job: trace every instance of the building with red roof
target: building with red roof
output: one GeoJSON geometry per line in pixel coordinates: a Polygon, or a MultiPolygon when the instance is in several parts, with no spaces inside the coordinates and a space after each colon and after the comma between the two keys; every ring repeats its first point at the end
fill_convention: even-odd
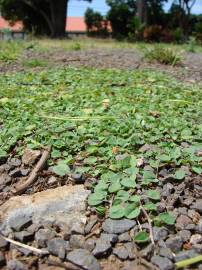
{"type": "MultiPolygon", "coordinates": [[[[68,17],[66,21],[66,32],[71,33],[86,33],[87,29],[85,22],[84,17],[68,17]]],[[[13,24],[11,24],[2,17],[0,17],[0,31],[5,30],[9,30],[12,32],[22,32],[23,30],[23,25],[21,22],[17,22],[13,24]]]]}

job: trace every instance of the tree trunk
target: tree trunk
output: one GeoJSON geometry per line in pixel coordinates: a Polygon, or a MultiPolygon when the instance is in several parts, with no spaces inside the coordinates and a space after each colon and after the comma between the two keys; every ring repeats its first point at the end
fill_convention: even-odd
{"type": "Polygon", "coordinates": [[[147,5],[146,0],[138,0],[137,3],[137,14],[139,19],[141,23],[146,24],[147,24],[147,5]]]}
{"type": "Polygon", "coordinates": [[[68,0],[50,0],[51,19],[53,27],[52,39],[53,38],[61,38],[65,37],[66,27],[67,8],[67,6],[68,0]]]}

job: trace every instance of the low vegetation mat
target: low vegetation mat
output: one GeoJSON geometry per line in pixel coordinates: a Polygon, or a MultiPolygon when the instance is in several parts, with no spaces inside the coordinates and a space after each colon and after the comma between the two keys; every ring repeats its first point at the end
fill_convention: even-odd
{"type": "MultiPolygon", "coordinates": [[[[100,70],[84,68],[63,68],[63,69],[44,71],[36,73],[28,72],[22,72],[0,76],[0,163],[5,163],[9,155],[21,156],[26,147],[33,149],[42,149],[47,146],[52,146],[49,168],[52,173],[60,179],[81,175],[85,178],[85,186],[92,191],[88,199],[89,209],[101,218],[106,217],[117,220],[125,218],[138,221],[139,229],[134,233],[133,241],[140,246],[150,243],[160,245],[160,240],[153,234],[152,227],[167,226],[171,229],[172,237],[179,237],[178,233],[183,229],[187,229],[185,225],[180,223],[183,215],[189,219],[191,224],[194,224],[193,217],[187,216],[187,211],[196,211],[191,214],[199,215],[199,220],[195,218],[195,227],[200,219],[201,209],[197,201],[200,197],[200,191],[202,167],[202,127],[201,118],[202,96],[201,89],[197,86],[185,85],[157,72],[138,71],[100,70]]],[[[171,250],[178,252],[184,249],[188,249],[192,246],[187,239],[179,248],[168,245],[171,250]],[[184,245],[189,243],[189,248],[184,245]]],[[[153,258],[153,263],[158,265],[157,258],[153,258]]],[[[192,229],[191,235],[197,233],[192,229]]],[[[67,183],[61,180],[60,185],[67,183]]]]}

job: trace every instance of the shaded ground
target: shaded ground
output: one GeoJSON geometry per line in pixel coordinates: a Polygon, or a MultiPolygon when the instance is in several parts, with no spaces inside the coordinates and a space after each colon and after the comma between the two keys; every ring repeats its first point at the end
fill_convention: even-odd
{"type": "Polygon", "coordinates": [[[183,52],[183,60],[182,64],[174,67],[168,65],[164,65],[157,63],[150,63],[143,58],[142,54],[139,50],[135,49],[93,49],[89,50],[69,51],[55,49],[49,52],[38,52],[30,50],[25,50],[22,56],[18,61],[10,63],[0,63],[0,71],[1,73],[13,71],[21,71],[29,69],[29,62],[36,59],[40,61],[45,61],[45,63],[40,64],[36,65],[35,69],[43,69],[45,65],[50,67],[55,66],[60,66],[58,67],[67,66],[84,66],[96,68],[113,68],[134,70],[135,69],[148,69],[157,70],[164,72],[173,76],[181,81],[185,82],[194,83],[201,83],[202,79],[202,53],[193,53],[183,52]],[[28,61],[27,65],[24,64],[28,61]]]}

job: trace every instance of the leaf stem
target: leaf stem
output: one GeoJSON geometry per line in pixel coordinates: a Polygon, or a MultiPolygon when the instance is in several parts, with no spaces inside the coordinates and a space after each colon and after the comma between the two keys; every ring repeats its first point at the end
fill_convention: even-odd
{"type": "Polygon", "coordinates": [[[197,256],[193,258],[187,259],[176,263],[176,265],[177,269],[186,267],[191,265],[202,261],[202,255],[198,255],[200,256],[197,256]]]}

